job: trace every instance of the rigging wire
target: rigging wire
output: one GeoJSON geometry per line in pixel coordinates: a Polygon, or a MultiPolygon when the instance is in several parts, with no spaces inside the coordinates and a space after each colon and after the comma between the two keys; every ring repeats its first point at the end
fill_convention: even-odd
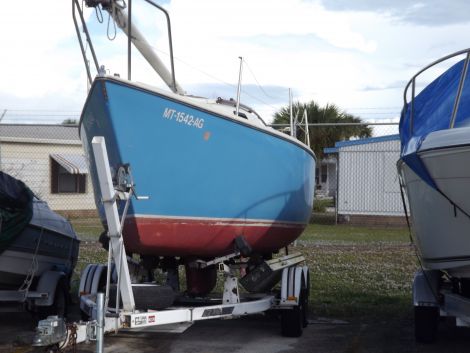
{"type": "Polygon", "coordinates": [[[259,89],[269,98],[273,99],[277,99],[279,97],[275,97],[268,94],[264,89],[257,79],[253,71],[250,67],[247,61],[244,58],[242,59],[248,69],[255,81],[259,89]]]}
{"type": "MultiPolygon", "coordinates": [[[[238,85],[232,84],[209,73],[191,64],[180,58],[175,56],[174,59],[179,62],[192,69],[199,72],[204,75],[227,86],[232,88],[236,91],[238,85]]],[[[258,102],[272,109],[276,110],[280,109],[277,107],[264,101],[258,97],[251,94],[244,90],[242,85],[242,91],[245,95],[258,102]]],[[[148,45],[153,49],[158,52],[168,57],[169,57],[169,54],[163,50],[159,49],[152,45],[148,45]]]]}
{"type": "MultiPolygon", "coordinates": [[[[175,57],[176,60],[190,68],[197,71],[214,80],[220,82],[229,87],[236,89],[236,85],[227,82],[194,66],[179,58],[175,57]]],[[[245,59],[242,59],[250,72],[260,91],[267,97],[271,99],[279,99],[279,97],[275,97],[269,94],[262,86],[248,63],[245,59]]],[[[275,106],[249,93],[242,88],[242,90],[245,95],[271,109],[275,111],[280,110],[279,106],[275,106]]],[[[110,33],[110,25],[111,15],[108,16],[107,33],[108,39],[112,41],[116,38],[117,34],[116,22],[113,20],[114,32],[112,37],[110,33]]],[[[395,114],[395,111],[391,112],[356,113],[363,115],[386,115],[395,114]]],[[[385,107],[383,108],[351,108],[345,110],[358,110],[362,109],[367,110],[372,110],[395,109],[395,107],[385,107]]],[[[103,22],[103,16],[99,8],[100,14],[98,14],[98,10],[95,8],[97,20],[101,23],[103,22]]],[[[125,0],[121,0],[121,3],[111,5],[123,8],[127,5],[126,4],[125,0]]],[[[168,57],[168,53],[151,45],[150,47],[168,57]]]]}

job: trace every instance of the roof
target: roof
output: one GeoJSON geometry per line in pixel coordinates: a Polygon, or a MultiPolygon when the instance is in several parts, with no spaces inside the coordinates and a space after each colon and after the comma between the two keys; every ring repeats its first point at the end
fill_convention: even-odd
{"type": "Polygon", "coordinates": [[[335,147],[325,148],[324,149],[324,153],[326,154],[339,152],[339,148],[357,145],[362,145],[366,144],[383,142],[400,140],[400,138],[399,134],[395,134],[393,135],[388,135],[376,137],[373,137],[361,139],[345,141],[340,141],[335,143],[335,147]]]}
{"type": "Polygon", "coordinates": [[[60,125],[26,124],[0,124],[0,139],[16,140],[20,141],[29,140],[41,140],[74,141],[80,142],[78,127],[77,125],[60,125]]]}

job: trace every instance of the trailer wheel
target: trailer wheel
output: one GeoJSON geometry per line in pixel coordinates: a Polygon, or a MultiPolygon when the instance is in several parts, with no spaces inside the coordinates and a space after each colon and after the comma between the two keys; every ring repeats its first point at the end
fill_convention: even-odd
{"type": "Polygon", "coordinates": [[[310,276],[308,271],[307,274],[307,284],[303,287],[302,288],[303,294],[304,292],[303,299],[304,299],[303,306],[303,326],[304,328],[308,326],[308,310],[309,304],[310,284],[310,276]]]}
{"type": "Polygon", "coordinates": [[[288,337],[301,337],[305,323],[306,305],[306,301],[305,290],[301,290],[298,304],[291,309],[281,310],[281,331],[283,336],[288,337]]]}
{"type": "Polygon", "coordinates": [[[414,309],[415,333],[415,338],[417,342],[426,343],[430,343],[436,340],[439,318],[439,307],[423,306],[415,306],[414,309]]]}

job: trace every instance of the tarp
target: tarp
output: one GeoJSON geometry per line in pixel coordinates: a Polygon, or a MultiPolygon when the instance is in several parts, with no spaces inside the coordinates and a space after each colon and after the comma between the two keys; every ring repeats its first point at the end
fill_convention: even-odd
{"type": "MultiPolygon", "coordinates": [[[[423,141],[430,132],[447,129],[450,127],[454,104],[457,94],[460,79],[464,66],[464,59],[454,65],[426,87],[417,95],[413,101],[413,114],[411,114],[412,105],[411,101],[403,108],[399,127],[401,143],[401,158],[411,169],[432,187],[437,189],[436,185],[423,164],[417,153],[419,150],[423,141]]],[[[461,97],[456,116],[454,127],[470,126],[470,87],[469,70],[466,76],[461,97]]]]}
{"type": "Polygon", "coordinates": [[[7,174],[0,171],[0,253],[4,251],[8,247],[18,234],[20,234],[23,230],[30,222],[33,214],[33,192],[21,181],[14,178],[7,174]]]}

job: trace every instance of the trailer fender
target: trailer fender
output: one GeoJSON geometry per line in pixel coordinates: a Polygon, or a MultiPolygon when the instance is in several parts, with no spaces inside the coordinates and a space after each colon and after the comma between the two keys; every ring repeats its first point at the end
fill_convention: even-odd
{"type": "Polygon", "coordinates": [[[79,297],[85,294],[90,294],[92,286],[94,274],[98,266],[97,264],[88,264],[82,272],[80,278],[80,282],[78,291],[78,295],[79,297]]]}
{"type": "Polygon", "coordinates": [[[54,299],[57,286],[60,280],[66,277],[65,273],[60,271],[54,271],[50,270],[52,271],[47,271],[42,274],[40,278],[37,286],[36,291],[42,293],[47,293],[49,294],[47,298],[39,298],[34,300],[35,306],[50,306],[54,303],[54,299]]]}
{"type": "Polygon", "coordinates": [[[310,288],[310,274],[308,266],[304,266],[303,265],[302,270],[304,281],[305,286],[309,292],[310,288]]]}
{"type": "Polygon", "coordinates": [[[107,271],[107,266],[102,264],[97,266],[93,276],[92,281],[90,292],[92,294],[97,294],[100,288],[100,283],[102,283],[102,276],[106,277],[107,271]]]}
{"type": "Polygon", "coordinates": [[[440,278],[441,278],[441,272],[434,270],[420,270],[416,272],[413,282],[413,302],[414,306],[439,306],[438,298],[440,278]]]}
{"type": "Polygon", "coordinates": [[[282,275],[281,286],[281,298],[280,305],[285,305],[289,306],[298,304],[301,289],[303,284],[305,287],[305,280],[308,276],[308,272],[304,271],[304,267],[297,266],[283,269],[282,275]]]}

